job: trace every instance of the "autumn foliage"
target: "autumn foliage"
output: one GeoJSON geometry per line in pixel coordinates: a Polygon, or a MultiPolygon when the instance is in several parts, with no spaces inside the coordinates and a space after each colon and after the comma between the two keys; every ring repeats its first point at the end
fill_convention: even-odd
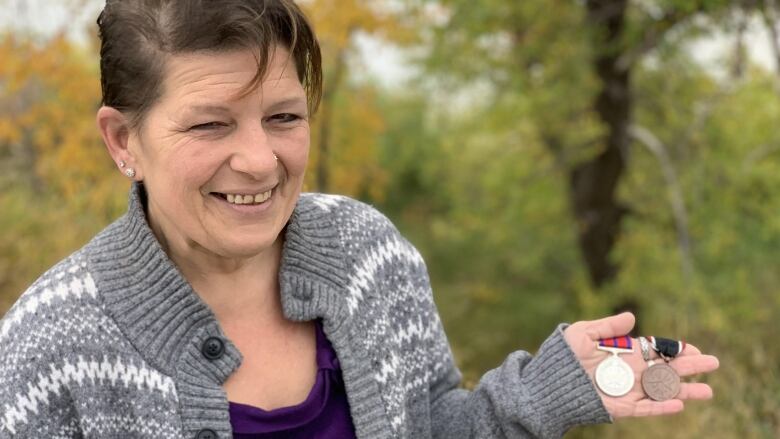
{"type": "MultiPolygon", "coordinates": [[[[685,413],[669,422],[634,420],[608,426],[575,429],[566,438],[690,437],[762,439],[780,437],[780,347],[773,341],[780,337],[780,166],[780,69],[754,62],[746,54],[745,21],[769,27],[768,36],[777,39],[780,17],[775,1],[675,0],[641,1],[607,0],[463,0],[415,1],[309,0],[303,3],[324,47],[325,90],[321,110],[313,120],[311,156],[305,189],[351,195],[378,206],[424,254],[444,323],[468,386],[515,349],[534,350],[559,322],[595,318],[626,306],[636,308],[643,335],[682,336],[721,358],[721,369],[709,379],[717,397],[710,404],[689,403],[685,413]],[[366,59],[355,42],[362,37],[378,38],[390,45],[407,48],[416,75],[393,88],[365,76],[366,59]],[[718,61],[706,65],[692,47],[714,35],[726,41],[718,61]],[[606,186],[597,161],[609,153],[621,158],[606,186]],[[611,213],[601,239],[586,233],[611,213]],[[596,264],[588,260],[586,244],[599,246],[596,264]]],[[[63,37],[35,38],[7,33],[0,36],[0,314],[45,269],[80,246],[123,211],[128,184],[106,154],[93,120],[100,98],[95,44],[77,44],[63,37]]]]}

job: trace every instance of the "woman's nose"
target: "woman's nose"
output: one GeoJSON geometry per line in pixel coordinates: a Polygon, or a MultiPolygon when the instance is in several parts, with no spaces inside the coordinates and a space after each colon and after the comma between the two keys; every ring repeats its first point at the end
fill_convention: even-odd
{"type": "Polygon", "coordinates": [[[248,174],[256,178],[261,178],[265,176],[276,169],[277,164],[277,160],[272,147],[269,141],[269,137],[262,126],[248,128],[245,133],[237,137],[230,163],[231,168],[236,171],[248,174]]]}

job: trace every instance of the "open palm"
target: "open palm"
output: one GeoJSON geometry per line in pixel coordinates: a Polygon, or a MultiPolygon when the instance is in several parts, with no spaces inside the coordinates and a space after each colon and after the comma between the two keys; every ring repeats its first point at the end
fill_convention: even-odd
{"type": "MultiPolygon", "coordinates": [[[[635,376],[634,386],[628,394],[620,397],[611,397],[601,393],[602,400],[606,408],[613,418],[633,416],[651,416],[677,413],[684,410],[684,400],[706,400],[712,398],[713,392],[709,385],[702,383],[682,383],[679,394],[673,399],[665,401],[656,401],[649,399],[642,389],[640,380],[643,372],[649,367],[643,359],[639,347],[639,342],[634,339],[634,352],[619,355],[631,367],[635,376]]],[[[565,338],[583,367],[594,382],[594,375],[598,364],[610,354],[595,348],[599,339],[617,337],[628,334],[634,326],[635,318],[630,312],[593,321],[585,321],[574,323],[565,330],[565,338]]],[[[683,352],[668,364],[682,377],[711,372],[718,368],[719,362],[715,356],[702,354],[695,346],[687,344],[683,352]]],[[[658,358],[657,354],[653,353],[653,358],[658,358]]]]}

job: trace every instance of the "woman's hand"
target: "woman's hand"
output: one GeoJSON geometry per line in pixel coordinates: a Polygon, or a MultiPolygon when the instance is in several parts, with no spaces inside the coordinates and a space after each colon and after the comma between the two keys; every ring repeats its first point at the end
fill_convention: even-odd
{"type": "MultiPolygon", "coordinates": [[[[702,383],[682,383],[679,394],[673,399],[658,402],[648,398],[642,389],[641,376],[648,368],[647,363],[643,360],[638,340],[633,339],[634,353],[620,354],[620,358],[630,365],[635,375],[635,383],[630,392],[622,397],[610,397],[599,391],[604,405],[613,418],[633,416],[651,416],[677,413],[684,410],[684,400],[706,400],[712,398],[713,392],[709,385],[702,383]]],[[[634,326],[635,318],[630,312],[597,320],[577,322],[568,327],[563,335],[583,367],[595,384],[594,374],[599,363],[612,354],[597,349],[598,340],[604,338],[620,337],[629,333],[634,326]]],[[[711,372],[717,369],[719,365],[718,359],[710,355],[703,355],[694,345],[686,344],[685,349],[668,364],[679,374],[681,378],[697,374],[711,372]]],[[[654,351],[651,358],[659,358],[654,351]]]]}

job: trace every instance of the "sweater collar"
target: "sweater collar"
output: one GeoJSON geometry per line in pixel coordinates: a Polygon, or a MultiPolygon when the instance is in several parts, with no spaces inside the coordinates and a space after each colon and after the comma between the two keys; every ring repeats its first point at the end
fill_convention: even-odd
{"type": "MultiPolygon", "coordinates": [[[[148,224],[144,211],[146,193],[142,185],[135,183],[131,189],[128,212],[93,239],[85,250],[99,296],[107,313],[146,362],[175,379],[183,430],[186,437],[194,437],[205,428],[213,430],[221,437],[231,437],[228,403],[221,385],[240,364],[241,356],[238,350],[225,336],[213,313],[194,291],[165,253],[148,224]],[[215,338],[223,340],[225,352],[217,358],[207,358],[208,348],[215,338]]],[[[383,408],[377,382],[365,370],[370,355],[361,343],[350,343],[350,336],[354,325],[346,303],[347,265],[352,256],[345,250],[340,230],[332,212],[333,201],[314,194],[302,194],[287,225],[279,272],[280,295],[284,314],[287,319],[300,321],[323,318],[323,328],[339,356],[354,422],[359,437],[385,438],[390,430],[389,420],[383,408]]]]}
{"type": "MultiPolygon", "coordinates": [[[[148,224],[145,212],[146,194],[142,184],[136,183],[131,188],[127,213],[97,236],[90,244],[88,252],[97,287],[107,311],[146,361],[166,373],[175,374],[177,366],[189,345],[200,342],[207,334],[225,337],[212,311],[199,297],[163,250],[148,224]]],[[[311,195],[302,194],[287,225],[279,273],[280,291],[284,315],[290,320],[303,321],[320,317],[337,326],[347,318],[346,305],[338,289],[345,284],[344,250],[340,244],[339,232],[328,212],[319,207],[311,195]]],[[[228,357],[218,377],[221,383],[237,367],[241,359],[237,350],[228,342],[228,357]]]]}

